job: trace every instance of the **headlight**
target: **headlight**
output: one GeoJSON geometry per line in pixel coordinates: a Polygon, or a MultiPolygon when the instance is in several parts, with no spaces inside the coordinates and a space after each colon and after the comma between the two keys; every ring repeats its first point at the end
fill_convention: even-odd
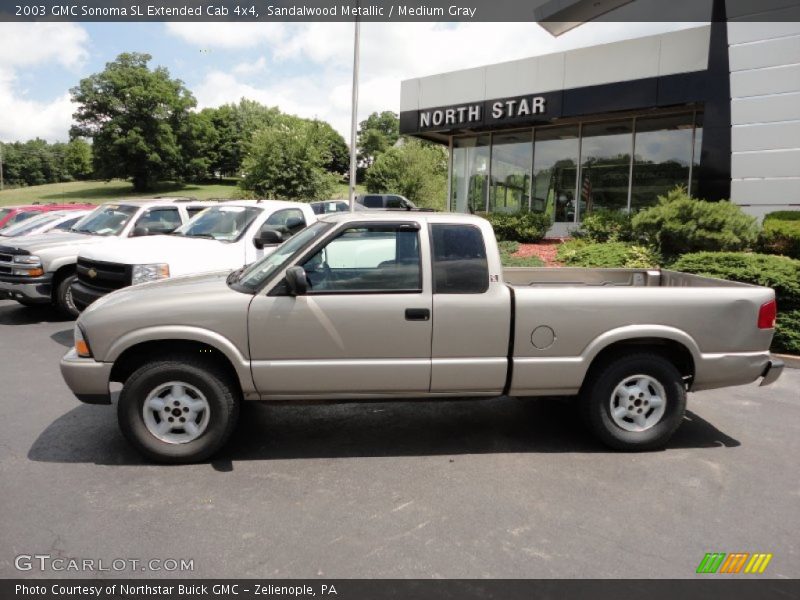
{"type": "Polygon", "coordinates": [[[30,265],[41,265],[41,260],[39,256],[33,255],[14,255],[13,262],[17,264],[30,265]]]}
{"type": "Polygon", "coordinates": [[[92,356],[89,346],[83,334],[83,332],[79,325],[76,323],[73,330],[74,344],[75,349],[78,356],[86,358],[91,358],[92,356]]]}
{"type": "Polygon", "coordinates": [[[134,285],[151,281],[154,281],[170,277],[169,265],[165,263],[158,263],[156,264],[133,265],[132,278],[132,284],[134,285]]]}

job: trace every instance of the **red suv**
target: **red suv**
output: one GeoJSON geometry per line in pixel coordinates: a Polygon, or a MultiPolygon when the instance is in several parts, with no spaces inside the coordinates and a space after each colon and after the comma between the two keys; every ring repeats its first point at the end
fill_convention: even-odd
{"type": "Polygon", "coordinates": [[[38,204],[0,207],[0,229],[20,222],[34,216],[47,212],[65,210],[76,210],[93,209],[96,205],[75,203],[65,204],[38,204]]]}

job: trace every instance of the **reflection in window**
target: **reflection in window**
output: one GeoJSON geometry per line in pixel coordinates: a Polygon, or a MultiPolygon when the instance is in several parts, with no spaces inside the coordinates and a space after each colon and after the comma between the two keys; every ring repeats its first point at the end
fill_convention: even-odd
{"type": "Polygon", "coordinates": [[[703,114],[698,112],[696,115],[695,141],[694,145],[693,160],[692,177],[690,183],[689,192],[696,198],[699,190],[699,179],[701,158],[701,154],[703,131],[703,114]]]}
{"type": "Polygon", "coordinates": [[[579,220],[583,214],[588,214],[597,209],[617,210],[624,211],[628,209],[628,201],[630,165],[633,138],[632,133],[632,120],[588,124],[583,127],[582,136],[582,166],[581,170],[579,220]]]}
{"type": "Polygon", "coordinates": [[[495,134],[492,139],[491,166],[491,183],[489,199],[489,212],[518,212],[522,210],[527,211],[529,207],[529,196],[532,156],[533,151],[531,130],[504,134],[495,134]]]}
{"type": "Polygon", "coordinates": [[[634,158],[631,208],[633,212],[656,204],[658,196],[664,195],[677,185],[688,185],[693,151],[693,114],[684,114],[650,118],[640,118],[636,120],[635,154],[634,158]]]}
{"type": "Polygon", "coordinates": [[[477,137],[467,138],[457,138],[453,140],[452,192],[451,209],[456,212],[478,212],[486,210],[486,198],[489,170],[490,135],[482,135],[477,137]]]}
{"type": "Polygon", "coordinates": [[[575,218],[575,193],[579,147],[578,126],[572,126],[537,129],[535,137],[533,198],[531,204],[531,210],[541,213],[546,213],[554,222],[573,222],[575,218]]]}

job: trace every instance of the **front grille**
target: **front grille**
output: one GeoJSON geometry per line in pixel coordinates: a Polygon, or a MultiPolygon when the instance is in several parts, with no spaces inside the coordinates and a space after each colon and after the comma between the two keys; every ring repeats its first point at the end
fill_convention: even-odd
{"type": "Polygon", "coordinates": [[[0,265],[0,274],[12,274],[12,267],[8,266],[0,265]]]}
{"type": "Polygon", "coordinates": [[[77,264],[77,279],[83,284],[97,289],[110,291],[123,288],[131,284],[131,271],[128,265],[79,258],[77,264]]]}
{"type": "Polygon", "coordinates": [[[13,260],[13,256],[8,254],[0,253],[0,262],[2,262],[11,263],[13,260]]]}

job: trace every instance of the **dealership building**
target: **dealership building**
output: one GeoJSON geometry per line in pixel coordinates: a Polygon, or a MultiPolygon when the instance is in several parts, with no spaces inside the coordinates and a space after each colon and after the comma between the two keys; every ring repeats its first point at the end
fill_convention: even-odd
{"type": "Polygon", "coordinates": [[[551,235],[566,235],[587,214],[599,209],[635,211],[655,203],[658,196],[681,184],[694,196],[710,200],[729,199],[758,217],[776,210],[800,210],[800,22],[740,22],[722,20],[701,27],[403,81],[401,91],[401,132],[448,146],[450,155],[448,192],[450,209],[458,212],[531,210],[552,216],[551,235]]]}

